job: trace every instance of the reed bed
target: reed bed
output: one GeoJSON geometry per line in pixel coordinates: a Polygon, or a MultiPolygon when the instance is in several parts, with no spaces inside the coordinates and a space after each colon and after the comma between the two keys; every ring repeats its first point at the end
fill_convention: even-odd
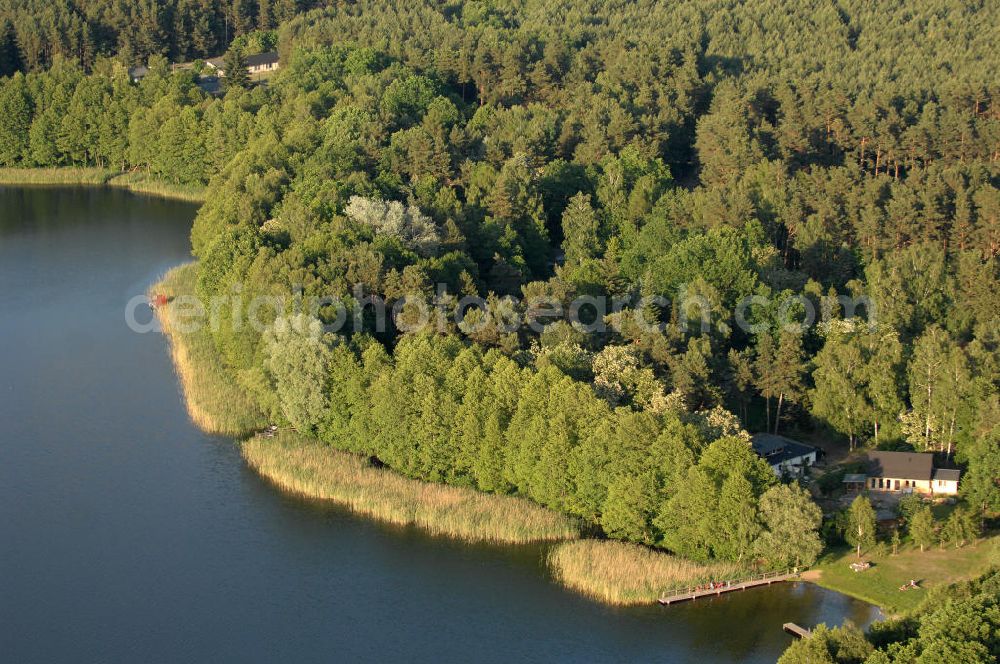
{"type": "Polygon", "coordinates": [[[55,167],[53,168],[0,168],[0,185],[68,185],[111,186],[158,197],[200,203],[205,200],[206,186],[186,185],[169,183],[141,173],[125,173],[97,167],[55,167]]]}
{"type": "MultiPolygon", "coordinates": [[[[191,332],[179,330],[173,302],[157,309],[157,315],[163,330],[169,341],[175,369],[179,377],[187,410],[193,422],[208,433],[241,437],[263,428],[267,423],[266,418],[252,398],[242,389],[222,362],[206,324],[191,332]]],[[[171,269],[159,283],[150,288],[152,293],[162,294],[170,298],[193,293],[198,265],[191,263],[171,269]]]]}
{"type": "Polygon", "coordinates": [[[502,543],[523,543],[569,539],[578,536],[578,529],[570,518],[520,498],[485,494],[472,489],[429,483],[407,478],[389,470],[374,467],[364,458],[338,450],[291,432],[281,432],[273,438],[257,437],[246,440],[242,445],[243,456],[250,466],[280,488],[299,495],[341,504],[360,514],[398,525],[415,525],[432,533],[470,541],[486,541],[502,543]]]}
{"type": "Polygon", "coordinates": [[[616,541],[587,539],[559,544],[549,552],[548,562],[557,579],[565,585],[590,597],[612,605],[632,605],[653,603],[665,592],[713,581],[734,580],[746,575],[738,565],[726,563],[701,564],[634,544],[616,541]]]}
{"type": "Polygon", "coordinates": [[[103,168],[77,167],[60,167],[56,168],[0,168],[0,184],[7,185],[68,185],[72,184],[101,185],[105,184],[114,176],[113,172],[103,168]]]}
{"type": "Polygon", "coordinates": [[[108,185],[127,189],[133,192],[165,198],[196,203],[205,202],[206,187],[198,185],[186,185],[169,183],[138,173],[125,173],[114,177],[108,180],[108,185]]]}

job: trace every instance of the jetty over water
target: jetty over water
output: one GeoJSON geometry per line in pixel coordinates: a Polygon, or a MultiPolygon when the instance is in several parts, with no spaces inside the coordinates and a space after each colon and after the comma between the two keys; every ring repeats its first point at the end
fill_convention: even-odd
{"type": "Polygon", "coordinates": [[[805,638],[811,635],[811,630],[790,622],[783,625],[783,630],[799,638],[805,638]]]}
{"type": "Polygon", "coordinates": [[[708,584],[702,586],[676,590],[661,595],[658,601],[661,605],[670,605],[675,603],[697,599],[701,597],[716,596],[726,593],[781,582],[799,577],[798,571],[792,570],[786,570],[755,575],[738,581],[727,581],[708,584]]]}

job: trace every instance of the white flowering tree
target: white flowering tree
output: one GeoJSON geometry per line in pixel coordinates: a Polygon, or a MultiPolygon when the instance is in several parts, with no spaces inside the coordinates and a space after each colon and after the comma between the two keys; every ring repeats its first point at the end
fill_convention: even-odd
{"type": "Polygon", "coordinates": [[[426,257],[435,255],[440,245],[441,238],[440,231],[434,221],[415,206],[405,206],[399,201],[385,201],[357,196],[351,196],[345,209],[345,215],[357,223],[373,227],[377,234],[398,238],[420,255],[426,257]]]}
{"type": "Polygon", "coordinates": [[[663,386],[657,379],[650,368],[642,366],[639,355],[633,347],[618,345],[609,345],[595,355],[593,360],[594,388],[597,394],[614,406],[633,403],[644,408],[650,406],[653,401],[663,395],[663,386]]]}

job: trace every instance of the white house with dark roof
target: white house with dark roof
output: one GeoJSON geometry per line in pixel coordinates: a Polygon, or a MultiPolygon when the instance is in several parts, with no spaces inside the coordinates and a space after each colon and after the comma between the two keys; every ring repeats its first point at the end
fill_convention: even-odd
{"type": "MultiPolygon", "coordinates": [[[[250,55],[246,56],[247,70],[251,76],[258,75],[274,71],[280,68],[279,56],[277,52],[269,52],[265,53],[250,55]]],[[[208,67],[217,71],[219,76],[225,76],[225,65],[223,57],[217,57],[206,60],[205,62],[208,67]]]]}
{"type": "Polygon", "coordinates": [[[957,495],[961,471],[953,469],[934,468],[934,454],[927,453],[884,451],[872,451],[867,454],[867,463],[868,467],[866,487],[869,491],[893,493],[897,492],[944,495],[957,495]]]}
{"type": "Polygon", "coordinates": [[[818,449],[783,436],[767,433],[759,433],[753,435],[751,439],[754,451],[763,459],[769,463],[776,475],[797,477],[801,475],[804,469],[816,464],[818,456],[818,449]]]}

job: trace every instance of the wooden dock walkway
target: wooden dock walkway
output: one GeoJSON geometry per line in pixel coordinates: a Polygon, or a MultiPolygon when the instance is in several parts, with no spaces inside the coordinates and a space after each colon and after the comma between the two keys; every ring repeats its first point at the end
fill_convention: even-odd
{"type": "Polygon", "coordinates": [[[811,635],[811,630],[800,626],[794,623],[785,623],[783,626],[783,630],[799,638],[805,638],[811,635]]]}
{"type": "Polygon", "coordinates": [[[697,599],[701,597],[716,596],[726,593],[785,581],[799,576],[798,572],[791,570],[786,571],[770,572],[735,581],[725,581],[717,583],[710,587],[704,587],[680,589],[661,595],[658,601],[661,605],[670,605],[675,603],[697,599]]]}

